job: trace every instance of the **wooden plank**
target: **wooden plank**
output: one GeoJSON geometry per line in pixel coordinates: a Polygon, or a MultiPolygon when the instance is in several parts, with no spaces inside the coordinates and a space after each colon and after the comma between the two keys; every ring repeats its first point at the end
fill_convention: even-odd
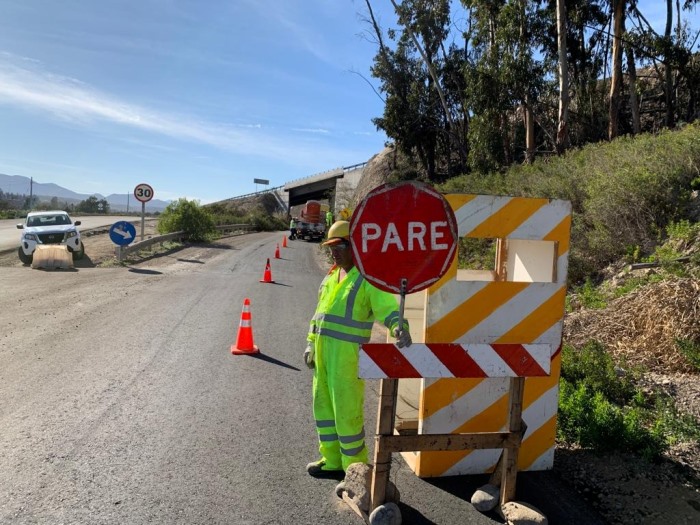
{"type": "Polygon", "coordinates": [[[382,439],[393,434],[398,384],[398,379],[384,379],[380,381],[379,404],[377,422],[377,430],[375,439],[374,466],[372,474],[369,513],[384,502],[386,495],[386,490],[389,479],[392,451],[383,446],[382,439]]]}
{"type": "MultiPolygon", "coordinates": [[[[520,445],[520,439],[517,443],[504,448],[503,455],[501,497],[501,505],[514,499],[515,495],[517,471],[517,462],[520,445]]],[[[524,378],[512,378],[510,381],[508,425],[510,432],[517,433],[519,438],[520,434],[522,415],[522,407],[524,387],[524,378]]]]}
{"type": "Polygon", "coordinates": [[[508,446],[516,446],[520,440],[519,433],[501,432],[484,432],[482,433],[446,434],[377,436],[377,442],[382,448],[391,452],[468,450],[473,449],[496,449],[508,446]]]}

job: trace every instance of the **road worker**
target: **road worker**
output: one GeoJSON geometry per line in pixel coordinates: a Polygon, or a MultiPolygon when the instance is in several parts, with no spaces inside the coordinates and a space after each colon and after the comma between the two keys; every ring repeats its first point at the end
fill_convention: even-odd
{"type": "Polygon", "coordinates": [[[329,228],[327,241],[322,244],[330,248],[334,264],[320,285],[318,305],[311,321],[304,358],[308,367],[313,369],[313,410],[319,441],[320,460],[307,464],[307,473],[317,477],[341,477],[350,464],[368,461],[368,453],[365,442],[363,406],[364,400],[364,381],[358,377],[359,344],[369,342],[374,321],[382,322],[397,340],[396,344],[400,348],[412,344],[407,321],[400,330],[398,304],[394,295],[377,289],[360,274],[354,263],[347,221],[337,221],[329,228]]]}
{"type": "Polygon", "coordinates": [[[289,226],[290,230],[290,234],[289,239],[292,240],[296,239],[296,220],[293,216],[290,221],[290,225],[289,226]]]}
{"type": "Polygon", "coordinates": [[[329,229],[330,229],[333,223],[333,215],[330,209],[326,211],[326,217],[325,215],[326,221],[326,228],[329,229]]]}

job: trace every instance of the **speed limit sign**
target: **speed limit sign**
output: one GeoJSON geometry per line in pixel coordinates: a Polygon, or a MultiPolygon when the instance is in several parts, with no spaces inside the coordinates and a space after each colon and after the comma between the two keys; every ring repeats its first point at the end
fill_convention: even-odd
{"type": "Polygon", "coordinates": [[[143,183],[137,185],[134,190],[134,195],[136,199],[144,203],[149,201],[154,197],[154,192],[151,186],[147,184],[143,183]]]}

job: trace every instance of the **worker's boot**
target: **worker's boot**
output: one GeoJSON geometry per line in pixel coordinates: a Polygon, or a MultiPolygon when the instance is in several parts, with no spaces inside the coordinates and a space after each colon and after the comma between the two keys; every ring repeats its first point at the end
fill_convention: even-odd
{"type": "Polygon", "coordinates": [[[314,477],[325,478],[343,479],[345,474],[342,467],[328,467],[324,458],[308,464],[306,468],[309,475],[314,477]]]}

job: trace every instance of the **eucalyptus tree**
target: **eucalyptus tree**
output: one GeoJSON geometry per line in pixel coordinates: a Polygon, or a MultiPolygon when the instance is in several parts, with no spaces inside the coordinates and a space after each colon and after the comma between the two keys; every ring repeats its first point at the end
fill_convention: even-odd
{"type": "Polygon", "coordinates": [[[542,34],[540,51],[545,65],[545,76],[547,80],[548,100],[559,97],[559,114],[545,125],[556,130],[552,140],[556,151],[560,153],[569,145],[579,146],[591,141],[597,141],[607,137],[605,126],[607,119],[605,102],[608,95],[601,80],[605,75],[607,31],[605,27],[609,21],[607,0],[536,0],[542,8],[541,13],[542,34]],[[566,100],[561,100],[562,96],[569,97],[568,113],[562,110],[567,109],[566,100]],[[563,51],[566,57],[566,65],[564,61],[563,51]],[[563,75],[569,78],[566,83],[563,75]]]}
{"type": "Polygon", "coordinates": [[[654,85],[662,86],[663,106],[657,106],[657,111],[663,114],[663,126],[673,127],[678,119],[688,121],[696,119],[696,109],[700,86],[700,64],[696,53],[692,51],[697,43],[700,32],[690,27],[687,21],[683,19],[683,11],[695,8],[700,0],[665,0],[666,16],[663,34],[659,33],[647,19],[635,0],[632,0],[631,7],[629,39],[634,46],[642,66],[650,66],[656,74],[656,80],[650,83],[653,90],[654,85]]]}
{"type": "Polygon", "coordinates": [[[521,159],[527,161],[531,160],[536,152],[535,128],[544,78],[543,63],[535,57],[535,50],[541,37],[538,31],[541,26],[538,21],[540,14],[536,2],[525,0],[462,0],[471,20],[467,35],[470,46],[466,53],[465,74],[467,89],[467,99],[473,115],[470,125],[470,159],[473,167],[484,170],[493,169],[521,159]],[[515,119],[516,110],[521,115],[524,126],[520,126],[515,119]]]}
{"type": "Polygon", "coordinates": [[[567,25],[566,4],[565,0],[556,0],[556,19],[558,79],[559,81],[559,106],[557,124],[557,130],[555,142],[555,150],[559,155],[570,145],[569,130],[569,107],[570,101],[569,84],[567,41],[567,25]]]}
{"type": "Polygon", "coordinates": [[[611,0],[611,6],[613,22],[612,66],[611,83],[609,105],[608,138],[611,140],[618,136],[618,121],[620,109],[620,100],[622,88],[622,51],[623,47],[622,40],[625,24],[625,16],[627,5],[627,0],[611,0]]]}
{"type": "Polygon", "coordinates": [[[462,52],[453,45],[446,45],[450,24],[450,0],[405,0],[400,4],[393,1],[399,28],[386,30],[380,27],[369,0],[365,0],[373,32],[379,47],[370,73],[380,81],[380,90],[386,99],[383,115],[372,120],[374,124],[385,132],[405,154],[417,157],[428,179],[435,181],[450,175],[454,169],[460,170],[465,166],[467,153],[466,132],[468,117],[462,94],[465,85],[460,73],[462,52]],[[453,153],[457,159],[453,169],[453,153]]]}

